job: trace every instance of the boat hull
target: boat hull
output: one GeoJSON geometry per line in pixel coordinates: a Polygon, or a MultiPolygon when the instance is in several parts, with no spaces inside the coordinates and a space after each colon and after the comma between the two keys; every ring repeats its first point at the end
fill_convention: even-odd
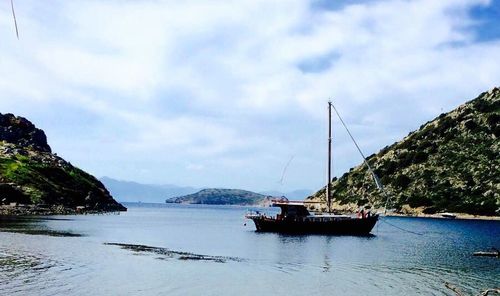
{"type": "Polygon", "coordinates": [[[317,221],[295,220],[289,219],[281,220],[265,217],[251,217],[255,224],[257,232],[295,233],[302,234],[327,234],[350,235],[368,235],[375,225],[378,220],[378,214],[370,217],[361,219],[356,218],[342,219],[325,219],[325,221],[317,221]]]}

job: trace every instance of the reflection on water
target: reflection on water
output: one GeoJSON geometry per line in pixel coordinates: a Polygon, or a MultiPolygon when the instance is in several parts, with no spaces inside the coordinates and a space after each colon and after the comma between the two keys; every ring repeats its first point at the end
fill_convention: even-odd
{"type": "Polygon", "coordinates": [[[363,295],[451,295],[444,283],[449,282],[468,294],[477,294],[484,289],[499,287],[500,260],[493,258],[473,257],[472,252],[500,245],[500,222],[393,218],[389,218],[391,223],[407,229],[417,230],[424,235],[416,235],[398,230],[384,223],[375,228],[372,236],[364,237],[314,235],[297,236],[255,232],[253,225],[243,226],[244,208],[170,205],[155,207],[142,205],[129,207],[129,212],[116,216],[85,216],[0,219],[0,295],[247,295],[304,295],[308,294],[363,295]]]}
{"type": "Polygon", "coordinates": [[[61,231],[53,230],[44,225],[43,222],[53,220],[69,221],[70,219],[47,217],[32,217],[4,216],[0,216],[0,232],[7,232],[28,234],[35,235],[44,235],[60,237],[76,237],[81,236],[80,234],[67,231],[61,231]]]}

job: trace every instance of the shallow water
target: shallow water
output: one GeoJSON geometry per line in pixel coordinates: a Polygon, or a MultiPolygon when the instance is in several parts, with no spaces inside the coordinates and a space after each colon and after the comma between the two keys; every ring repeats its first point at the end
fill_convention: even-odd
{"type": "Polygon", "coordinates": [[[239,207],[164,205],[128,205],[130,211],[116,215],[58,216],[38,219],[0,219],[0,295],[253,295],[304,295],[308,294],[357,295],[455,295],[443,285],[449,282],[468,294],[476,294],[487,288],[500,287],[500,259],[473,257],[472,252],[500,246],[500,222],[386,217],[378,223],[369,237],[307,235],[298,236],[255,233],[253,223],[242,218],[247,208],[239,207]],[[417,235],[394,228],[384,221],[421,234],[417,235]]]}

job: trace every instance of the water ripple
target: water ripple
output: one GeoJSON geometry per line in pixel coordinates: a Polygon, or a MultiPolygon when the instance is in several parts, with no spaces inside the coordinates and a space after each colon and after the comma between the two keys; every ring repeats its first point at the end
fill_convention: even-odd
{"type": "Polygon", "coordinates": [[[65,279],[85,273],[85,266],[75,267],[70,261],[59,259],[57,260],[50,258],[43,254],[27,253],[18,250],[13,252],[15,250],[0,249],[0,295],[12,295],[18,293],[24,295],[29,291],[36,292],[37,295],[50,295],[59,294],[64,295],[63,291],[70,291],[70,284],[72,281],[65,279]],[[77,270],[76,274],[71,272],[77,270]]]}

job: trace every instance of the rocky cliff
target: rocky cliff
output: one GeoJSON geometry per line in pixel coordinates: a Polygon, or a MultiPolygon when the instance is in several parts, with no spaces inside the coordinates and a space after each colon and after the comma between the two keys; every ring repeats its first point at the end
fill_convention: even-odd
{"type": "Polygon", "coordinates": [[[127,209],[115,201],[100,181],[91,175],[75,167],[60,157],[52,153],[44,132],[36,127],[27,119],[9,114],[0,114],[0,205],[19,204],[31,205],[40,209],[46,209],[46,212],[55,212],[50,209],[58,208],[57,212],[65,213],[75,211],[78,207],[78,211],[122,211],[127,209]]]}
{"type": "MultiPolygon", "coordinates": [[[[442,114],[433,120],[422,125],[418,130],[411,133],[402,140],[384,148],[377,153],[368,157],[368,161],[380,178],[390,199],[389,206],[404,214],[425,213],[432,213],[444,211],[482,215],[500,215],[500,88],[494,88],[448,113],[442,114]]],[[[332,195],[334,205],[340,210],[351,211],[362,205],[367,206],[382,207],[386,199],[375,187],[372,177],[362,163],[348,172],[338,179],[333,179],[331,184],[333,191],[332,195]]],[[[308,199],[319,201],[325,201],[325,190],[322,189],[308,199]]]]}
{"type": "Polygon", "coordinates": [[[17,117],[12,114],[6,114],[2,115],[0,112],[0,142],[5,142],[13,144],[17,146],[28,148],[39,151],[46,152],[51,152],[51,149],[47,142],[47,139],[44,132],[36,127],[28,120],[22,117],[17,117]]]}

